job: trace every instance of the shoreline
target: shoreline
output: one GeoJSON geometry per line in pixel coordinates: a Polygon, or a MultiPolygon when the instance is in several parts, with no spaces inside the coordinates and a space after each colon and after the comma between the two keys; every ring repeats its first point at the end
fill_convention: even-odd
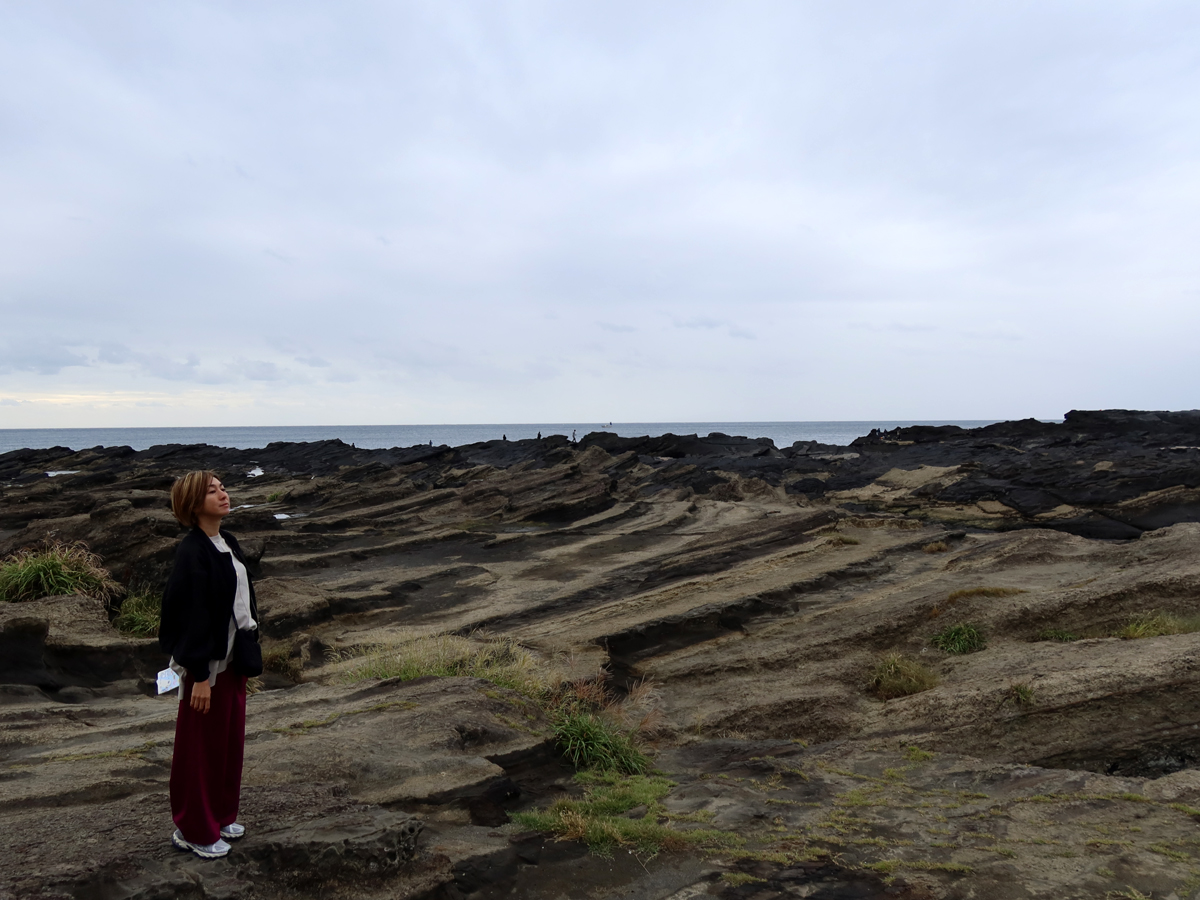
{"type": "Polygon", "coordinates": [[[756,437],[771,437],[778,445],[789,445],[798,439],[817,440],[823,443],[846,443],[877,428],[951,424],[978,426],[993,423],[998,420],[847,420],[839,421],[751,422],[641,422],[608,424],[584,423],[492,423],[449,425],[343,426],[284,426],[133,428],[0,429],[0,453],[23,449],[46,449],[57,445],[79,450],[99,446],[131,446],[138,451],[165,444],[207,444],[234,449],[254,449],[275,441],[302,442],[336,439],[368,449],[392,449],[427,444],[458,446],[507,436],[511,440],[530,439],[537,435],[570,437],[573,432],[579,436],[592,431],[611,431],[623,437],[660,436],[667,433],[681,434],[718,432],[756,437]]]}

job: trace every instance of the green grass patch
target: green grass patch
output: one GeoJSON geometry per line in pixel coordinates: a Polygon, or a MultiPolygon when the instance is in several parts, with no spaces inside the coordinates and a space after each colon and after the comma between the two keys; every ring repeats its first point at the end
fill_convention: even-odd
{"type": "Polygon", "coordinates": [[[933,872],[942,872],[961,875],[970,874],[973,870],[970,866],[956,863],[940,863],[923,860],[911,860],[887,859],[874,863],[864,864],[863,867],[885,874],[890,874],[899,869],[933,872]]]}
{"type": "Polygon", "coordinates": [[[937,648],[949,653],[958,654],[964,654],[978,651],[986,648],[986,637],[980,629],[970,623],[960,623],[949,626],[931,637],[931,641],[937,648]]]}
{"type": "Polygon", "coordinates": [[[727,884],[735,886],[752,883],[765,883],[767,879],[746,873],[738,872],[727,872],[722,874],[721,879],[727,884]]]}
{"type": "MultiPolygon", "coordinates": [[[[337,656],[341,679],[350,683],[370,679],[468,676],[483,679],[514,691],[532,702],[531,711],[541,710],[550,718],[558,750],[578,769],[594,769],[632,775],[647,771],[651,762],[638,745],[639,736],[654,733],[661,715],[657,705],[657,688],[647,681],[633,686],[622,700],[610,690],[605,673],[570,680],[554,666],[512,640],[481,636],[439,635],[413,631],[392,645],[361,648],[337,656]]],[[[529,713],[526,718],[535,722],[538,717],[529,713]]]]}
{"type": "Polygon", "coordinates": [[[903,755],[906,760],[916,763],[929,761],[934,758],[934,754],[915,745],[910,745],[904,751],[903,755]]]}
{"type": "Polygon", "coordinates": [[[1156,611],[1132,616],[1126,624],[1115,632],[1113,636],[1125,639],[1135,639],[1200,632],[1200,617],[1181,617],[1168,613],[1156,611]]]}
{"type": "Polygon", "coordinates": [[[284,495],[284,491],[280,490],[281,491],[275,491],[268,494],[267,499],[268,502],[275,502],[281,499],[284,495]]]}
{"type": "Polygon", "coordinates": [[[557,749],[578,769],[594,769],[633,775],[645,772],[649,767],[649,760],[636,746],[631,735],[621,729],[614,723],[589,710],[576,707],[562,709],[556,714],[553,726],[557,749]]]}
{"type": "Polygon", "coordinates": [[[1162,843],[1155,843],[1149,845],[1147,849],[1155,853],[1163,856],[1177,862],[1190,863],[1193,858],[1188,854],[1170,847],[1162,843]]]}
{"type": "Polygon", "coordinates": [[[719,848],[740,846],[745,840],[731,833],[710,829],[678,829],[657,821],[666,815],[660,801],[675,784],[664,777],[641,774],[629,776],[591,771],[578,773],[575,780],[586,787],[583,798],[562,798],[547,809],[514,813],[511,818],[523,827],[556,835],[561,839],[582,841],[596,854],[608,856],[619,846],[631,847],[641,853],[653,855],[664,850],[680,850],[688,848],[719,848]],[[644,805],[648,812],[640,818],[629,818],[622,814],[644,805]]]}
{"type": "Polygon", "coordinates": [[[1032,707],[1035,703],[1035,696],[1034,689],[1028,685],[1023,683],[1013,683],[1009,687],[1006,693],[1005,699],[1014,703],[1020,707],[1032,707]]]}
{"type": "Polygon", "coordinates": [[[937,675],[917,661],[909,658],[899,653],[893,652],[882,657],[873,669],[869,682],[872,689],[877,696],[885,700],[906,696],[930,689],[936,686],[938,682],[937,675]]]}
{"type": "Polygon", "coordinates": [[[123,634],[138,637],[157,637],[161,620],[161,596],[156,592],[143,588],[128,592],[122,601],[117,615],[113,621],[114,627],[123,634]]]}
{"type": "Polygon", "coordinates": [[[956,590],[948,594],[947,600],[952,603],[960,599],[977,598],[997,598],[1026,593],[1024,589],[1005,587],[976,587],[956,590]]]}
{"type": "Polygon", "coordinates": [[[117,593],[119,587],[101,564],[101,560],[82,543],[50,542],[39,548],[18,551],[0,562],[0,601],[18,602],[69,594],[81,594],[107,601],[117,593]]]}
{"type": "Polygon", "coordinates": [[[1072,632],[1066,630],[1054,628],[1047,628],[1038,632],[1035,640],[1040,641],[1073,642],[1080,639],[1080,636],[1072,632]]]}

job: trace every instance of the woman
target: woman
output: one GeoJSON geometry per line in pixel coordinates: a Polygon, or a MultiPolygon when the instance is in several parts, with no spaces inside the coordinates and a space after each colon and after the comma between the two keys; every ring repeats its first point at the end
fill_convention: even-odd
{"type": "Polygon", "coordinates": [[[171,656],[170,667],[181,675],[180,700],[170,780],[171,814],[177,827],[171,843],[204,858],[221,858],[231,850],[227,841],[243,837],[246,828],[237,823],[243,758],[247,677],[261,673],[261,654],[257,642],[257,607],[245,560],[235,538],[219,526],[230,510],[230,500],[219,479],[211,471],[193,471],[177,479],[171,489],[172,512],[182,525],[192,528],[177,548],[174,566],[164,593],[159,643],[171,656]]]}

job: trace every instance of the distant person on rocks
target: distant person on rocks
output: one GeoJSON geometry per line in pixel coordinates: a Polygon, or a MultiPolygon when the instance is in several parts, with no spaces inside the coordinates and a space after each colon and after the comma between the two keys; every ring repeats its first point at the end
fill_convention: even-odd
{"type": "Polygon", "coordinates": [[[543,438],[542,437],[540,430],[537,434],[537,438],[539,441],[543,438]]]}
{"type": "Polygon", "coordinates": [[[572,443],[577,443],[576,434],[576,429],[573,429],[572,434],[572,443]]]}
{"type": "Polygon", "coordinates": [[[172,513],[190,531],[179,544],[163,599],[159,646],[171,656],[170,667],[181,676],[180,699],[170,779],[171,812],[177,829],[172,836],[172,845],[206,859],[224,857],[231,848],[227,842],[242,837],[247,829],[237,823],[244,749],[247,678],[262,674],[262,656],[258,642],[256,601],[244,556],[234,536],[219,526],[231,509],[229,497],[215,473],[195,470],[175,480],[171,490],[172,513]]]}

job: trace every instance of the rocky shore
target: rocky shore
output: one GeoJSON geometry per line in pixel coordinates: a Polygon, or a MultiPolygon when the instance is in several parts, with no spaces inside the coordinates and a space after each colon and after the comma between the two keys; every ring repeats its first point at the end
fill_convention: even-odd
{"type": "Polygon", "coordinates": [[[50,540],[85,542],[128,589],[160,589],[181,533],[166,505],[173,476],[195,467],[218,470],[238,508],[227,521],[254,563],[271,670],[249,704],[244,820],[251,832],[224,861],[202,862],[171,850],[167,790],[175,700],[153,695],[153,673],[165,664],[153,639],[126,637],[110,624],[116,609],[77,595],[0,606],[0,898],[305,897],[528,898],[1027,897],[1200,897],[1200,621],[1200,439],[1200,412],[1071,411],[1060,425],[1027,420],[974,429],[916,427],[872,434],[843,447],[718,435],[627,438],[607,435],[363,451],[337,441],[236,450],[206,446],[25,450],[0,455],[0,556],[50,540]],[[715,849],[603,855],[510,822],[511,814],[580,794],[544,711],[517,691],[476,677],[347,678],[348,666],[374,649],[445,635],[511,643],[561,671],[604,676],[618,695],[635,688],[652,699],[654,724],[642,734],[658,770],[675,783],[651,814],[670,827],[718,829],[744,842],[715,849]],[[881,700],[877,667],[888,655],[915,663],[931,676],[925,690],[881,700]],[[986,645],[963,654],[931,639],[955,625],[971,626],[986,645]]]}

